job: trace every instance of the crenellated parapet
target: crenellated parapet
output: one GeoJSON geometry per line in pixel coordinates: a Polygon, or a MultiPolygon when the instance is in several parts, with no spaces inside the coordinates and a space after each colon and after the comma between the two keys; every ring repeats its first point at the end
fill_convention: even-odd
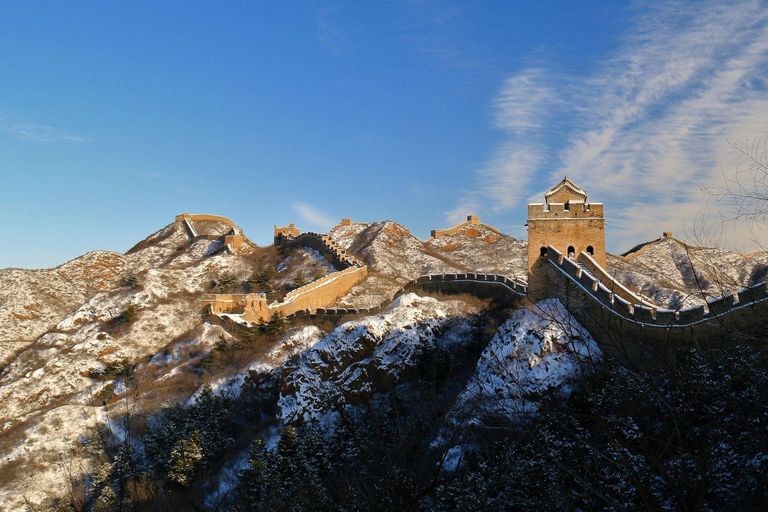
{"type": "Polygon", "coordinates": [[[258,294],[241,295],[211,294],[203,297],[204,310],[217,315],[226,314],[238,315],[244,322],[256,322],[269,319],[278,312],[287,317],[292,316],[300,312],[312,312],[332,306],[337,300],[366,279],[368,274],[368,267],[357,257],[349,253],[328,235],[312,232],[301,233],[293,223],[286,227],[275,227],[275,244],[285,247],[308,247],[319,251],[338,271],[330,274],[286,294],[283,301],[267,304],[265,296],[258,294]]]}
{"type": "Polygon", "coordinates": [[[528,205],[528,279],[530,295],[536,300],[545,298],[547,291],[545,273],[548,246],[555,247],[559,252],[570,258],[584,252],[588,254],[602,267],[606,267],[605,228],[604,208],[602,203],[588,203],[587,193],[565,177],[561,182],[544,194],[545,203],[532,203],[528,205]]]}
{"type": "Polygon", "coordinates": [[[192,222],[218,222],[226,224],[231,228],[234,233],[239,230],[232,220],[223,216],[204,214],[194,214],[184,213],[180,215],[176,215],[175,220],[177,222],[191,221],[192,222]]]}
{"type": "Polygon", "coordinates": [[[297,237],[301,234],[301,231],[296,227],[294,223],[291,223],[287,226],[283,226],[279,227],[276,225],[274,225],[274,241],[275,245],[280,245],[280,241],[284,239],[288,240],[297,237]]]}
{"type": "Polygon", "coordinates": [[[327,308],[331,306],[342,296],[348,293],[350,289],[364,281],[367,276],[367,267],[350,267],[342,271],[332,273],[318,280],[291,291],[287,294],[282,302],[275,301],[268,304],[265,294],[207,294],[202,297],[203,308],[204,312],[219,315],[237,315],[244,321],[249,323],[269,320],[274,315],[279,312],[284,316],[289,317],[300,311],[314,311],[320,308],[327,308]]]}
{"type": "Polygon", "coordinates": [[[201,299],[204,311],[218,315],[226,314],[237,315],[245,315],[257,319],[269,319],[269,315],[266,295],[261,293],[253,294],[205,294],[201,299]]]}
{"type": "MultiPolygon", "coordinates": [[[[586,272],[584,268],[571,259],[563,257],[556,248],[549,246],[547,254],[549,265],[582,289],[584,299],[593,302],[612,314],[622,318],[647,327],[666,328],[678,328],[716,322],[723,317],[744,310],[750,313],[746,308],[759,304],[768,305],[768,295],[765,282],[744,289],[737,293],[726,296],[695,307],[678,310],[671,310],[657,307],[623,287],[607,274],[601,278],[610,280],[607,284],[591,272],[586,272]]],[[[551,293],[556,296],[562,286],[557,282],[551,284],[551,293]]]]}
{"type": "Polygon", "coordinates": [[[411,292],[437,292],[445,294],[465,294],[480,298],[501,298],[518,300],[526,296],[527,290],[526,283],[504,275],[485,273],[447,273],[443,274],[435,274],[422,276],[406,284],[397,293],[395,297],[411,292]]]}
{"type": "Polygon", "coordinates": [[[319,251],[330,262],[338,269],[341,270],[351,267],[361,267],[366,266],[364,262],[343,248],[331,237],[327,235],[314,232],[305,232],[291,237],[283,236],[276,237],[275,244],[285,247],[308,247],[319,251]]]}
{"type": "MultiPolygon", "coordinates": [[[[348,318],[376,314],[384,310],[396,299],[403,294],[414,292],[424,296],[469,295],[483,299],[493,299],[500,300],[508,304],[515,303],[526,297],[526,283],[504,275],[483,273],[451,273],[424,275],[407,283],[390,299],[384,300],[380,305],[367,308],[332,307],[338,297],[328,296],[326,305],[322,305],[314,291],[324,288],[327,293],[329,283],[337,282],[341,285],[339,289],[343,289],[352,284],[362,282],[367,274],[367,267],[357,268],[351,267],[344,271],[331,274],[320,280],[290,292],[282,303],[274,302],[267,307],[271,315],[279,311],[288,319],[305,319],[314,320],[329,319],[339,321],[348,318]],[[351,279],[348,283],[342,284],[341,279],[351,279]]],[[[207,313],[226,314],[230,311],[240,311],[239,317],[246,322],[254,322],[260,319],[243,314],[247,306],[240,295],[205,295],[209,301],[218,297],[238,305],[233,307],[207,305],[207,313]]],[[[271,316],[263,316],[264,321],[271,316]]]]}
{"type": "MultiPolygon", "coordinates": [[[[610,289],[612,293],[631,303],[652,308],[656,306],[651,299],[637,292],[632,291],[619,282],[589,254],[582,252],[577,256],[576,261],[578,266],[585,270],[610,289]]],[[[563,259],[562,254],[558,258],[563,259]]]]}
{"type": "Polygon", "coordinates": [[[480,223],[479,216],[475,215],[467,215],[467,221],[448,229],[440,230],[432,230],[430,240],[437,239],[446,236],[454,235],[460,232],[467,227],[476,226],[481,226],[495,233],[500,234],[498,230],[488,225],[480,223]]]}

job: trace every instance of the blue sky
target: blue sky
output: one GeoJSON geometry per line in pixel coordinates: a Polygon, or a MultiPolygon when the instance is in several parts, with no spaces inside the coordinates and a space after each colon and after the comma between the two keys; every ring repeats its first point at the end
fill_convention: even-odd
{"type": "MultiPolygon", "coordinates": [[[[733,172],[734,156],[727,141],[739,143],[768,133],[768,7],[765,2],[664,2],[480,2],[393,0],[382,2],[0,2],[0,201],[4,205],[0,233],[0,267],[49,267],[95,249],[122,251],[173,220],[178,212],[229,215],[256,243],[270,244],[273,223],[296,222],[301,229],[326,230],[344,216],[362,221],[395,220],[425,239],[430,229],[448,227],[471,213],[513,236],[525,238],[525,205],[566,174],[590,193],[590,200],[606,203],[608,249],[616,253],[668,231],[690,230],[706,199],[699,187],[718,184],[733,172]]],[[[725,243],[746,248],[748,235],[736,227],[725,243]]]]}

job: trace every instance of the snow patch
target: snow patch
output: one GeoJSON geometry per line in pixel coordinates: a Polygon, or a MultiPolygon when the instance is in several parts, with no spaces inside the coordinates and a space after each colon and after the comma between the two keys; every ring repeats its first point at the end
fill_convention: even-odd
{"type": "Polygon", "coordinates": [[[537,397],[551,391],[569,393],[571,383],[594,367],[602,358],[601,351],[592,337],[567,311],[558,299],[547,299],[532,306],[515,311],[510,319],[502,326],[481,355],[472,378],[456,403],[461,415],[468,422],[480,421],[483,414],[512,416],[537,410],[537,397]]]}
{"type": "MultiPolygon", "coordinates": [[[[373,392],[375,383],[396,382],[402,378],[403,371],[415,363],[416,357],[425,344],[435,344],[438,338],[448,339],[451,344],[462,335],[446,336],[443,331],[448,321],[475,311],[464,303],[456,301],[441,302],[432,298],[423,298],[411,293],[399,297],[386,311],[379,314],[344,323],[283,367],[283,381],[278,406],[280,418],[288,423],[301,419],[305,421],[318,421],[327,429],[332,429],[337,415],[331,408],[345,405],[357,397],[363,397],[373,392]]],[[[451,328],[464,332],[470,328],[468,322],[459,322],[451,328]]]]}

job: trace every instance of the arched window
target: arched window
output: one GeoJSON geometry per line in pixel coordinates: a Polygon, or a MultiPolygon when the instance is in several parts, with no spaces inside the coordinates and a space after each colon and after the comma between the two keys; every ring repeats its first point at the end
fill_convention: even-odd
{"type": "Polygon", "coordinates": [[[586,251],[589,255],[593,256],[594,255],[594,251],[593,246],[588,246],[586,251]]]}
{"type": "Polygon", "coordinates": [[[544,257],[545,256],[547,255],[547,247],[541,247],[540,252],[540,256],[544,257]]]}
{"type": "Polygon", "coordinates": [[[564,209],[565,211],[569,211],[570,209],[570,201],[566,201],[566,203],[564,205],[564,209]]]}
{"type": "Polygon", "coordinates": [[[567,250],[567,254],[569,258],[571,258],[575,257],[575,249],[573,246],[569,246],[567,250]]]}

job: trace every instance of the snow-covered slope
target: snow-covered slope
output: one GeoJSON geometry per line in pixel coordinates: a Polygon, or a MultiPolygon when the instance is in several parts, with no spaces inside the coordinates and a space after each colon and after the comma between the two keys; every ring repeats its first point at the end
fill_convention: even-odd
{"type": "Polygon", "coordinates": [[[345,323],[283,367],[283,378],[278,405],[281,419],[286,422],[318,420],[330,427],[338,409],[356,403],[376,392],[398,383],[414,364],[419,352],[436,344],[446,345],[461,343],[466,337],[469,326],[465,318],[468,314],[475,313],[475,309],[459,301],[440,302],[435,299],[406,294],[396,299],[388,309],[380,314],[345,323]]]}
{"type": "MultiPolygon", "coordinates": [[[[400,296],[385,312],[345,323],[283,366],[283,378],[279,402],[280,416],[284,422],[319,421],[331,429],[339,409],[365,401],[373,393],[393,388],[414,365],[421,350],[471,343],[469,316],[478,311],[459,301],[442,302],[412,294],[400,296]]],[[[460,395],[452,413],[454,426],[464,428],[483,421],[484,416],[505,416],[511,418],[536,410],[536,400],[547,392],[567,392],[569,384],[602,360],[601,352],[591,335],[572,317],[558,300],[550,299],[516,311],[501,327],[485,349],[466,388],[460,395]]]]}
{"type": "Polygon", "coordinates": [[[422,275],[468,271],[489,272],[524,277],[526,271],[527,243],[490,230],[481,225],[468,226],[454,235],[448,235],[424,243],[415,237],[405,227],[390,221],[370,223],[360,223],[336,226],[329,234],[342,247],[361,257],[369,266],[370,278],[339,301],[341,305],[353,307],[369,307],[377,305],[394,294],[403,284],[422,275]]]}
{"type": "Polygon", "coordinates": [[[529,307],[518,309],[498,331],[482,354],[471,381],[458,400],[456,417],[463,417],[468,424],[481,422],[484,416],[507,416],[513,418],[536,410],[538,404],[531,397],[539,397],[551,391],[566,392],[570,382],[592,369],[602,358],[600,349],[590,334],[574,319],[557,299],[547,299],[529,307]]]}
{"type": "Polygon", "coordinates": [[[768,274],[768,253],[758,253],[749,258],[737,252],[716,248],[705,248],[688,246],[673,238],[668,238],[648,244],[642,250],[622,258],[608,255],[608,270],[615,275],[618,281],[650,297],[658,304],[669,308],[690,307],[755,284],[765,279],[768,274]]]}
{"type": "MultiPolygon", "coordinates": [[[[116,253],[101,251],[94,251],[55,268],[42,270],[8,269],[0,270],[0,347],[9,346],[3,342],[31,342],[55,325],[59,320],[79,306],[98,291],[113,288],[124,273],[128,264],[124,256],[116,253]]],[[[0,353],[0,367],[8,361],[0,353]]],[[[26,344],[15,344],[22,349],[26,344]]]]}
{"type": "MultiPolygon", "coordinates": [[[[267,262],[276,267],[275,286],[289,285],[300,272],[308,279],[334,270],[316,250],[298,249],[288,252],[250,245],[239,254],[230,254],[218,240],[191,239],[182,224],[173,223],[151,235],[125,254],[93,252],[50,270],[0,269],[0,359],[0,418],[0,510],[22,508],[25,495],[39,497],[61,485],[60,456],[103,418],[103,399],[141,393],[143,406],[152,413],[166,403],[185,402],[202,383],[235,394],[250,373],[267,372],[276,381],[282,372],[278,420],[333,420],[335,408],[364,402],[368,396],[405,380],[425,350],[467,344],[477,306],[405,294],[380,314],[345,323],[328,334],[313,326],[294,328],[268,346],[251,348],[250,359],[202,376],[198,364],[218,343],[234,341],[231,333],[201,320],[199,299],[224,272],[234,276],[237,287],[267,262]],[[135,379],[123,371],[130,367],[135,379]]],[[[485,416],[535,410],[537,396],[564,391],[586,364],[600,357],[593,341],[557,301],[544,301],[535,308],[516,311],[490,342],[473,372],[468,367],[451,418],[456,429],[484,422],[485,416]]],[[[455,234],[422,243],[399,224],[388,222],[337,226],[330,235],[343,247],[366,260],[371,277],[339,302],[343,305],[361,307],[377,305],[390,298],[406,281],[427,273],[479,271],[525,276],[526,243],[474,224],[455,234]]],[[[748,258],[733,252],[711,249],[689,249],[672,239],[655,242],[628,259],[609,256],[609,269],[620,280],[668,306],[695,304],[699,285],[712,296],[766,278],[768,256],[764,253],[748,258]]],[[[212,233],[225,232],[229,226],[206,226],[212,233]]]]}
{"type": "Polygon", "coordinates": [[[424,244],[401,225],[390,221],[384,221],[366,225],[340,226],[331,231],[330,236],[344,248],[361,257],[375,271],[388,277],[406,282],[423,274],[456,271],[456,266],[427,252],[424,244]]]}
{"type": "Polygon", "coordinates": [[[425,245],[427,249],[448,258],[470,271],[493,273],[500,274],[527,280],[527,241],[519,240],[504,234],[488,229],[483,224],[466,226],[456,233],[428,241],[425,245]]]}
{"type": "Polygon", "coordinates": [[[21,504],[24,496],[20,489],[28,485],[30,475],[35,475],[43,490],[60,478],[56,467],[60,445],[72,444],[93,426],[95,397],[110,384],[120,391],[119,379],[109,371],[152,357],[176,339],[185,338],[204,352],[223,331],[216,333],[200,328],[199,301],[201,294],[208,292],[215,277],[226,270],[244,281],[253,270],[250,259],[220,251],[217,242],[205,240],[191,241],[180,224],[172,224],[152,235],[124,256],[113,253],[91,253],[51,271],[2,271],[5,298],[0,309],[3,316],[4,339],[30,337],[48,331],[16,354],[0,375],[0,471],[12,479],[17,475],[26,475],[27,480],[10,482],[0,488],[0,502],[21,504]],[[26,325],[26,320],[13,314],[33,303],[38,314],[37,323],[26,325]],[[140,286],[118,286],[129,270],[139,278],[140,286]],[[57,428],[42,428],[53,423],[57,428]]]}

